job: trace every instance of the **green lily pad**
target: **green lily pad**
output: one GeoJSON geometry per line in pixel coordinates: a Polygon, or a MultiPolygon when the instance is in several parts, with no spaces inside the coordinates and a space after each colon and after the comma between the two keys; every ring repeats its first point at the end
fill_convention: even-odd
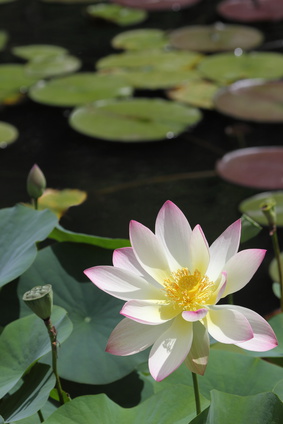
{"type": "Polygon", "coordinates": [[[0,64],[0,102],[4,99],[9,96],[15,95],[18,93],[25,93],[31,85],[35,83],[39,79],[28,75],[25,71],[25,65],[17,64],[0,64]]]}
{"type": "Polygon", "coordinates": [[[84,134],[89,136],[106,140],[126,142],[155,141],[175,137],[186,129],[191,125],[195,125],[202,117],[201,113],[198,109],[161,99],[156,99],[136,98],[138,99],[117,100],[113,100],[97,102],[74,110],[71,115],[69,121],[70,125],[76,130],[84,134]]]}
{"type": "Polygon", "coordinates": [[[17,128],[12,125],[5,122],[1,122],[0,120],[0,148],[5,148],[7,145],[12,143],[17,139],[19,134],[17,128]]]}
{"type": "Polygon", "coordinates": [[[166,34],[163,30],[159,29],[153,29],[139,29],[122,32],[114,37],[111,42],[112,46],[117,49],[133,50],[156,49],[162,49],[167,46],[169,42],[168,38],[166,34]]]}
{"type": "Polygon", "coordinates": [[[240,51],[238,56],[232,53],[222,53],[209,56],[202,60],[198,66],[198,69],[203,76],[211,80],[219,82],[223,84],[228,84],[241,79],[254,78],[273,79],[280,78],[283,74],[283,54],[270,52],[264,52],[242,53],[240,51]]]}
{"type": "Polygon", "coordinates": [[[168,97],[174,100],[189,104],[193,106],[208,109],[214,109],[214,104],[213,100],[215,95],[219,89],[219,86],[209,81],[201,80],[194,80],[181,85],[168,91],[167,92],[168,97]]]}
{"type": "Polygon", "coordinates": [[[197,25],[180,28],[171,32],[168,37],[170,45],[177,49],[204,52],[228,51],[240,48],[244,50],[248,50],[256,47],[262,43],[264,36],[262,32],[254,28],[240,25],[225,25],[221,23],[217,23],[213,25],[197,25]]]}
{"type": "Polygon", "coordinates": [[[65,48],[58,46],[53,45],[49,45],[33,44],[35,45],[31,45],[17,46],[12,49],[12,53],[16,56],[27,60],[32,60],[37,57],[43,57],[41,56],[47,57],[60,55],[65,54],[67,54],[67,50],[65,48]]]}
{"type": "Polygon", "coordinates": [[[102,69],[124,68],[133,70],[138,68],[148,70],[172,71],[187,70],[194,68],[203,57],[201,54],[195,52],[177,51],[146,50],[145,50],[139,51],[128,51],[118,54],[113,54],[100,59],[96,64],[97,69],[101,70],[102,69]]]}
{"type": "Polygon", "coordinates": [[[76,57],[69,55],[62,54],[64,55],[50,56],[38,56],[36,57],[25,65],[25,71],[27,75],[38,79],[52,77],[69,73],[77,71],[81,66],[81,61],[76,57]]]}
{"type": "MultiPolygon", "coordinates": [[[[120,312],[123,302],[105,293],[90,282],[83,272],[86,268],[103,263],[110,264],[112,255],[111,251],[86,245],[79,245],[75,243],[58,243],[41,250],[32,266],[20,277],[18,291],[20,299],[27,290],[34,285],[41,285],[51,281],[54,295],[54,304],[65,308],[74,326],[72,334],[60,349],[60,354],[58,364],[60,376],[69,380],[89,384],[106,384],[119,379],[133,371],[137,365],[145,361],[147,356],[147,352],[142,352],[137,355],[123,357],[107,354],[105,348],[111,332],[121,319],[120,312]]],[[[21,302],[21,314],[28,313],[26,305],[21,302]]]]}
{"type": "Polygon", "coordinates": [[[115,4],[107,4],[102,3],[100,4],[87,6],[86,10],[87,14],[93,18],[97,18],[112,22],[118,25],[123,26],[133,25],[139,23],[143,21],[147,18],[147,12],[142,9],[134,9],[125,7],[115,4]]]}
{"type": "Polygon", "coordinates": [[[61,107],[81,105],[91,102],[103,99],[107,99],[117,97],[130,96],[132,93],[132,89],[122,77],[109,75],[103,75],[95,73],[82,73],[84,72],[75,74],[50,80],[46,82],[41,81],[29,90],[29,97],[33,100],[40,103],[56,106],[63,106],[61,107]]]}
{"type": "Polygon", "coordinates": [[[283,226],[283,191],[274,191],[270,192],[266,192],[260,193],[242,201],[239,205],[239,210],[249,216],[254,220],[262,225],[268,225],[267,220],[265,216],[261,210],[261,205],[267,201],[267,200],[274,199],[275,202],[276,220],[278,226],[283,226]]]}
{"type": "Polygon", "coordinates": [[[2,31],[1,29],[0,34],[0,51],[4,49],[8,40],[8,33],[6,31],[2,31]]]}

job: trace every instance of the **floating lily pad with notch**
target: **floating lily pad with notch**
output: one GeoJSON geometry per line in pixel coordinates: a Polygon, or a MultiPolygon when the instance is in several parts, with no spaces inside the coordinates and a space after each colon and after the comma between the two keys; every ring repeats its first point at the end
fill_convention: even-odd
{"type": "Polygon", "coordinates": [[[171,99],[192,105],[193,106],[202,108],[207,109],[213,109],[214,107],[213,99],[215,95],[219,89],[219,86],[209,81],[203,80],[193,80],[181,85],[168,91],[167,92],[167,96],[171,99]]]}
{"type": "Polygon", "coordinates": [[[248,50],[258,46],[262,43],[264,36],[262,32],[254,28],[241,25],[225,25],[221,23],[217,23],[213,25],[199,25],[180,28],[169,33],[169,39],[170,45],[177,49],[204,52],[228,51],[240,48],[244,50],[248,50]]]}
{"type": "Polygon", "coordinates": [[[203,59],[198,66],[198,69],[202,75],[206,78],[225,84],[236,82],[237,80],[251,78],[275,79],[283,76],[283,54],[270,52],[253,52],[251,53],[243,53],[238,56],[232,53],[222,53],[209,56],[203,59]]]}
{"type": "Polygon", "coordinates": [[[37,102],[54,106],[70,107],[80,105],[99,100],[104,99],[129,96],[132,94],[132,89],[127,82],[120,77],[116,76],[84,72],[57,78],[45,82],[41,81],[29,89],[29,97],[33,100],[37,102]]]}
{"type": "Polygon", "coordinates": [[[74,72],[81,68],[81,61],[77,57],[63,54],[64,55],[48,56],[38,56],[36,57],[25,65],[25,71],[27,75],[40,79],[41,78],[47,78],[66,74],[74,72]]]}
{"type": "Polygon", "coordinates": [[[267,220],[265,216],[261,210],[261,206],[268,201],[272,200],[276,201],[275,202],[276,222],[278,226],[283,226],[283,191],[274,191],[270,192],[264,192],[250,197],[244,200],[239,204],[239,208],[240,212],[244,213],[253,219],[253,220],[262,225],[266,225],[268,224],[267,220]]]}
{"type": "Polygon", "coordinates": [[[142,9],[134,9],[126,7],[116,4],[110,4],[102,3],[95,5],[91,5],[86,8],[86,12],[89,16],[93,18],[106,20],[121,26],[125,26],[137,24],[144,21],[147,17],[147,12],[141,8],[142,9]]]}
{"type": "Polygon", "coordinates": [[[9,144],[13,143],[18,137],[19,133],[16,127],[8,123],[0,121],[0,148],[4,148],[9,144]]]}
{"type": "Polygon", "coordinates": [[[249,0],[225,0],[218,4],[217,8],[217,12],[223,17],[227,19],[238,21],[246,22],[263,21],[278,21],[283,19],[283,0],[255,0],[257,1],[249,0]]]}
{"type": "Polygon", "coordinates": [[[8,40],[8,33],[6,31],[2,31],[1,29],[0,34],[0,51],[4,49],[8,40]]]}
{"type": "Polygon", "coordinates": [[[177,51],[146,50],[142,50],[140,51],[129,51],[118,54],[113,54],[100,59],[96,64],[96,68],[100,70],[103,69],[111,69],[115,68],[134,69],[156,70],[169,71],[188,70],[193,68],[203,59],[203,55],[195,52],[177,51]]]}
{"type": "Polygon", "coordinates": [[[128,31],[123,32],[117,35],[113,38],[111,42],[112,46],[117,49],[134,50],[155,49],[162,49],[168,45],[169,40],[164,30],[158,29],[150,29],[139,29],[128,31]]]}
{"type": "Polygon", "coordinates": [[[217,162],[216,167],[217,173],[223,178],[233,183],[254,188],[267,189],[283,189],[283,147],[276,146],[278,147],[257,147],[240,149],[230,152],[223,156],[223,158],[217,162]]]}
{"type": "Polygon", "coordinates": [[[47,57],[60,55],[65,54],[69,53],[68,52],[65,48],[59,46],[51,45],[47,45],[35,44],[33,45],[29,45],[17,46],[12,49],[12,53],[16,56],[26,60],[32,60],[36,58],[37,57],[47,57]]]}
{"type": "Polygon", "coordinates": [[[78,108],[74,110],[70,117],[69,122],[72,128],[88,136],[104,140],[129,143],[145,141],[155,141],[174,138],[179,134],[183,132],[190,126],[197,124],[203,116],[198,109],[162,99],[158,99],[136,98],[137,99],[115,100],[101,101],[78,108]]]}
{"type": "Polygon", "coordinates": [[[242,80],[222,89],[217,93],[214,99],[215,108],[222,113],[233,117],[237,119],[253,121],[253,122],[278,123],[283,122],[283,110],[282,106],[283,102],[283,81],[247,80],[242,80]]]}
{"type": "Polygon", "coordinates": [[[173,10],[177,11],[182,8],[192,6],[200,2],[202,0],[153,0],[155,1],[149,0],[112,0],[112,1],[121,5],[126,6],[133,8],[142,8],[148,10],[156,11],[161,10],[173,10]]]}

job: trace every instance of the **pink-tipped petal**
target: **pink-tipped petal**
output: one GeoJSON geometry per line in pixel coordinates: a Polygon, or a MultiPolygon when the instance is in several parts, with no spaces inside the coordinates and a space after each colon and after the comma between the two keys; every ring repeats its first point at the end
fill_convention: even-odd
{"type": "Polygon", "coordinates": [[[209,262],[209,249],[207,241],[201,228],[198,224],[193,230],[190,240],[189,253],[188,268],[192,273],[197,269],[202,275],[206,274],[207,269],[209,262]]]}
{"type": "Polygon", "coordinates": [[[210,247],[210,263],[208,268],[207,273],[208,278],[212,281],[216,280],[220,273],[224,268],[227,261],[237,253],[239,247],[241,231],[241,220],[239,219],[227,228],[214,242],[210,247]]]}
{"type": "Polygon", "coordinates": [[[208,311],[207,309],[203,308],[196,311],[184,311],[182,312],[182,316],[186,321],[193,322],[198,321],[204,318],[206,315],[208,311]]]}
{"type": "Polygon", "coordinates": [[[192,231],[190,226],[184,214],[175,204],[170,201],[166,201],[157,216],[155,230],[157,236],[163,245],[167,253],[170,266],[172,270],[187,266],[189,251],[189,242],[192,231]]]}
{"type": "Polygon", "coordinates": [[[111,334],[106,347],[107,352],[115,355],[124,356],[135,354],[139,352],[144,350],[153,344],[158,337],[159,337],[161,332],[166,330],[170,326],[166,323],[162,325],[156,326],[150,326],[138,323],[127,318],[125,318],[117,325],[111,334]]]}
{"type": "Polygon", "coordinates": [[[218,291],[215,304],[216,303],[218,303],[218,301],[222,298],[226,288],[227,280],[227,274],[224,270],[221,275],[221,279],[220,283],[218,287],[218,291]]]}
{"type": "Polygon", "coordinates": [[[252,339],[254,335],[252,328],[248,320],[243,313],[233,308],[228,305],[218,305],[216,306],[211,306],[208,313],[205,318],[208,331],[213,338],[221,343],[232,344],[243,342],[247,341],[252,339]]]}
{"type": "Polygon", "coordinates": [[[99,266],[87,269],[84,272],[91,281],[99,288],[115,297],[123,300],[138,299],[159,299],[162,294],[161,290],[157,289],[142,278],[128,271],[110,266],[99,266]]]}
{"type": "Polygon", "coordinates": [[[195,322],[193,325],[193,340],[191,348],[189,353],[186,358],[185,362],[186,366],[190,369],[190,371],[200,375],[204,375],[208,360],[210,346],[210,342],[208,333],[206,328],[203,324],[199,322],[195,322]]]}
{"type": "Polygon", "coordinates": [[[120,313],[125,316],[135,321],[145,324],[152,325],[156,325],[161,324],[177,316],[181,312],[174,308],[171,305],[164,301],[144,300],[133,300],[126,302],[120,313]]]}
{"type": "Polygon", "coordinates": [[[152,376],[156,381],[161,381],[181,365],[190,351],[193,335],[193,324],[186,321],[179,315],[168,329],[161,334],[154,344],[150,352],[149,359],[149,369],[152,376]]]}
{"type": "Polygon", "coordinates": [[[248,320],[252,328],[254,335],[252,339],[242,343],[237,343],[237,347],[238,346],[244,349],[254,351],[261,352],[270,350],[277,346],[278,342],[275,333],[271,327],[265,319],[255,312],[246,308],[238,306],[233,305],[232,308],[237,311],[243,314],[248,320]]]}
{"type": "Polygon", "coordinates": [[[266,251],[262,249],[248,249],[239,252],[230,259],[225,266],[225,270],[227,273],[227,282],[223,297],[227,296],[228,294],[233,293],[239,290],[245,286],[251,279],[263,260],[265,255],[266,251]]]}
{"type": "Polygon", "coordinates": [[[146,227],[139,223],[135,221],[131,221],[130,226],[130,236],[131,244],[133,248],[135,255],[137,259],[140,263],[143,268],[157,281],[161,284],[163,284],[165,279],[170,275],[170,270],[165,251],[161,243],[157,237],[146,227]]]}

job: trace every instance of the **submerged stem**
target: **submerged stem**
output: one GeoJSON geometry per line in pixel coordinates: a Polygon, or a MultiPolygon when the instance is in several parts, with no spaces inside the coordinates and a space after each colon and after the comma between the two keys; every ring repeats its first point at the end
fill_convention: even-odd
{"type": "Polygon", "coordinates": [[[195,399],[196,411],[196,415],[198,415],[201,413],[201,409],[200,396],[198,382],[197,373],[196,375],[193,371],[192,374],[193,384],[195,399]]]}

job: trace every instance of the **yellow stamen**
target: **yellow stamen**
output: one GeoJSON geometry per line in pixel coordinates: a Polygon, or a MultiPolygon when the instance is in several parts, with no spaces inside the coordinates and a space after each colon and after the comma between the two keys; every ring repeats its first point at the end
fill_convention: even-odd
{"type": "Polygon", "coordinates": [[[173,302],[174,306],[182,309],[183,310],[187,310],[194,311],[199,309],[210,303],[210,299],[213,293],[213,289],[214,283],[210,281],[206,275],[203,275],[196,269],[193,274],[186,268],[176,270],[176,272],[172,272],[171,276],[165,280],[165,285],[166,296],[173,302]]]}

